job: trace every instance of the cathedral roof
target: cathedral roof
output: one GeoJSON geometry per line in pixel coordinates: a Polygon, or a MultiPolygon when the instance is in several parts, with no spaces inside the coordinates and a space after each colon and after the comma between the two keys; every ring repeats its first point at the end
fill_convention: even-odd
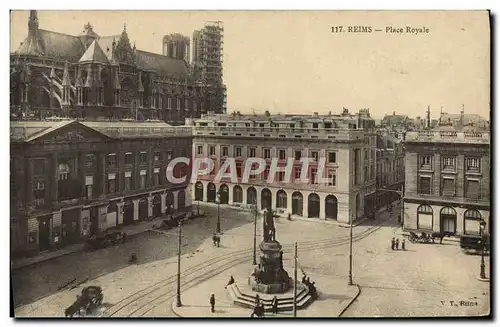
{"type": "MultiPolygon", "coordinates": [[[[94,32],[91,27],[86,25],[84,35],[82,36],[75,36],[41,29],[37,29],[36,37],[28,36],[15,53],[19,55],[41,55],[65,60],[71,63],[96,61],[108,64],[112,58],[113,40],[117,43],[117,52],[120,41],[127,42],[129,40],[121,40],[126,33],[125,28],[121,35],[106,36],[101,37],[94,32]],[[87,47],[87,41],[92,43],[87,47]]],[[[189,68],[187,64],[184,60],[176,59],[154,53],[137,50],[135,52],[135,62],[140,69],[156,72],[159,75],[176,75],[182,77],[186,77],[189,73],[189,68]]],[[[130,53],[131,57],[133,49],[129,49],[130,53]]]]}
{"type": "Polygon", "coordinates": [[[78,62],[82,63],[93,62],[97,62],[105,64],[106,64],[110,63],[107,57],[97,42],[97,41],[94,40],[88,48],[78,62]]]}
{"type": "Polygon", "coordinates": [[[56,32],[39,29],[37,34],[38,40],[28,36],[20,47],[17,52],[19,54],[27,54],[31,55],[40,53],[33,53],[33,46],[35,42],[39,44],[42,54],[48,57],[55,57],[64,58],[73,61],[77,61],[85,51],[85,47],[84,46],[78,37],[56,32]]]}
{"type": "Polygon", "coordinates": [[[178,75],[188,75],[188,67],[186,63],[182,60],[170,58],[162,55],[143,51],[136,50],[137,63],[139,67],[145,70],[151,70],[155,71],[161,75],[171,74],[178,75]]]}

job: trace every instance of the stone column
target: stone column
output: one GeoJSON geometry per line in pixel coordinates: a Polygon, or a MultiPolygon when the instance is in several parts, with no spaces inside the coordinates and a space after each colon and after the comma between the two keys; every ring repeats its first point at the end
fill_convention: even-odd
{"type": "Polygon", "coordinates": [[[100,195],[105,195],[106,193],[106,185],[107,181],[106,168],[106,155],[105,153],[101,153],[99,154],[100,158],[100,162],[101,182],[101,190],[100,195]]]}
{"type": "Polygon", "coordinates": [[[309,192],[303,192],[303,201],[302,216],[306,218],[308,218],[308,202],[309,192]]]}
{"type": "Polygon", "coordinates": [[[205,202],[206,203],[208,199],[208,183],[206,182],[202,182],[203,184],[203,202],[205,202]]]}
{"type": "Polygon", "coordinates": [[[256,188],[257,192],[256,197],[256,201],[258,210],[261,211],[262,209],[261,196],[260,191],[261,193],[261,190],[256,188]]]}
{"type": "MultiPolygon", "coordinates": [[[[461,154],[457,156],[456,169],[457,172],[456,177],[456,196],[459,197],[464,197],[464,182],[465,184],[464,175],[465,159],[463,154],[461,154]]],[[[458,232],[458,225],[457,227],[457,234],[458,232]]],[[[463,223],[462,225],[462,230],[463,228],[463,223]]]]}
{"type": "Polygon", "coordinates": [[[153,198],[155,197],[151,196],[150,196],[147,198],[148,202],[148,218],[153,216],[153,198]]]}
{"type": "Polygon", "coordinates": [[[119,202],[115,205],[117,205],[117,224],[118,226],[123,224],[123,212],[124,202],[122,201],[123,202],[119,202]]]}
{"type": "Polygon", "coordinates": [[[286,211],[287,209],[287,215],[292,213],[292,193],[287,192],[287,206],[286,211]]]}
{"type": "Polygon", "coordinates": [[[178,206],[178,195],[179,191],[174,191],[173,194],[173,210],[177,210],[178,206]]]}
{"type": "Polygon", "coordinates": [[[58,155],[55,151],[52,155],[51,164],[52,162],[50,174],[52,174],[51,177],[52,177],[50,183],[50,190],[52,202],[57,202],[58,200],[58,155]]]}
{"type": "Polygon", "coordinates": [[[165,193],[160,195],[161,199],[161,212],[163,215],[166,211],[166,198],[167,194],[165,193]]]}
{"type": "Polygon", "coordinates": [[[134,221],[140,220],[139,219],[139,199],[135,199],[137,200],[131,200],[133,201],[134,215],[133,217],[134,221]]]}
{"type": "Polygon", "coordinates": [[[249,204],[247,202],[247,188],[246,188],[242,186],[242,206],[245,207],[249,207],[249,204]]]}
{"type": "Polygon", "coordinates": [[[188,208],[192,206],[192,199],[195,197],[192,197],[190,193],[189,193],[186,188],[185,193],[186,191],[185,204],[186,208],[188,208]]]}
{"type": "Polygon", "coordinates": [[[320,200],[320,209],[319,218],[325,220],[326,220],[325,203],[325,195],[321,194],[319,194],[320,200]]]}
{"type": "Polygon", "coordinates": [[[233,197],[234,185],[233,187],[230,183],[230,185],[228,185],[228,203],[229,205],[233,205],[233,197]]]}

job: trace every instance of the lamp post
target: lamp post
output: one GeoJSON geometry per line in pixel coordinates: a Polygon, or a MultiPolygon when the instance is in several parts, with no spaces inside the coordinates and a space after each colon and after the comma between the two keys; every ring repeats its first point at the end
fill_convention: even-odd
{"type": "Polygon", "coordinates": [[[183,220],[179,219],[178,232],[178,250],[177,279],[177,289],[176,300],[176,304],[177,308],[182,306],[181,298],[180,283],[181,269],[180,271],[181,257],[181,241],[182,225],[182,221],[183,220]]]}
{"type": "Polygon", "coordinates": [[[298,246],[297,242],[295,242],[294,247],[295,248],[294,255],[294,291],[293,310],[293,317],[296,318],[297,316],[297,288],[298,284],[297,279],[298,258],[298,246]]]}
{"type": "Polygon", "coordinates": [[[253,206],[254,221],[254,225],[253,242],[253,265],[255,265],[257,264],[256,255],[256,241],[257,223],[257,219],[258,211],[256,205],[253,206]]]}
{"type": "Polygon", "coordinates": [[[220,189],[219,190],[217,193],[216,199],[217,205],[217,218],[216,233],[220,233],[221,232],[220,223],[220,189]]]}
{"type": "Polygon", "coordinates": [[[353,285],[352,274],[352,254],[353,236],[353,218],[351,215],[350,224],[350,234],[349,259],[349,279],[348,283],[349,285],[353,285]]]}
{"type": "Polygon", "coordinates": [[[484,219],[481,219],[480,224],[481,248],[481,257],[480,274],[480,278],[482,279],[486,279],[485,268],[484,256],[485,248],[485,237],[484,232],[486,225],[486,221],[485,223],[484,219]]]}

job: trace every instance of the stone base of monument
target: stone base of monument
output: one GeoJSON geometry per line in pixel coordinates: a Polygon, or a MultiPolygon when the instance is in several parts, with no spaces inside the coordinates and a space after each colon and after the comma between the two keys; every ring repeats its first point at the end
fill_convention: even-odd
{"type": "MultiPolygon", "coordinates": [[[[280,294],[269,294],[257,293],[244,287],[241,288],[235,283],[228,286],[227,290],[234,304],[244,308],[252,309],[255,307],[256,295],[258,294],[262,304],[263,304],[266,312],[272,312],[272,300],[275,295],[278,300],[278,311],[280,312],[293,311],[294,295],[292,287],[288,292],[280,294]]],[[[298,283],[297,292],[297,309],[299,310],[307,308],[315,299],[309,295],[309,290],[307,286],[301,283],[298,283]]]]}
{"type": "Polygon", "coordinates": [[[288,282],[276,283],[272,283],[268,284],[260,283],[256,281],[254,276],[252,274],[248,279],[248,284],[251,288],[253,291],[261,293],[271,294],[280,293],[284,293],[290,289],[293,285],[293,279],[290,278],[288,282]]]}

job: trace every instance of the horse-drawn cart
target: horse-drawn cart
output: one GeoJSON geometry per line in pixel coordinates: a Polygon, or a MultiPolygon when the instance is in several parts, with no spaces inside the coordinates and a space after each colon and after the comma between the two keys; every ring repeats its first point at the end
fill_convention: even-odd
{"type": "Polygon", "coordinates": [[[108,247],[117,244],[126,242],[126,234],[122,232],[107,232],[105,233],[101,233],[93,236],[88,239],[85,244],[87,249],[91,251],[108,247]]]}
{"type": "Polygon", "coordinates": [[[435,239],[439,239],[441,245],[444,237],[450,237],[454,235],[451,233],[446,232],[440,233],[442,232],[435,232],[429,233],[421,232],[419,236],[416,232],[410,231],[408,237],[408,238],[411,243],[435,243],[435,239]]]}
{"type": "Polygon", "coordinates": [[[75,302],[65,310],[65,317],[73,317],[77,311],[81,316],[81,309],[85,310],[86,315],[87,314],[95,309],[102,304],[103,298],[102,288],[98,286],[89,286],[82,289],[81,294],[77,295],[77,298],[75,302]]]}

